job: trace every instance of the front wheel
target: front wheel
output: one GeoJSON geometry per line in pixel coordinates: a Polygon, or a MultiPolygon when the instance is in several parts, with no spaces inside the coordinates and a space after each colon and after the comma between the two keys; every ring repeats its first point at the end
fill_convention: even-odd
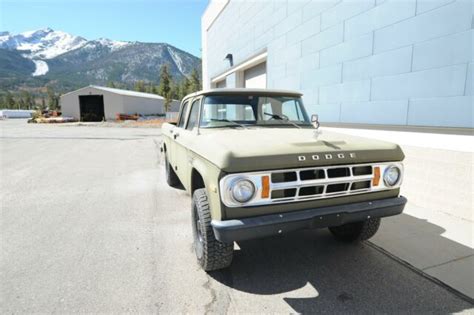
{"type": "Polygon", "coordinates": [[[334,235],[335,238],[341,241],[348,242],[354,242],[361,241],[369,239],[375,235],[378,230],[380,226],[381,220],[380,218],[371,218],[364,221],[345,224],[340,226],[329,227],[330,232],[334,235]]]}
{"type": "Polygon", "coordinates": [[[196,189],[193,195],[192,204],[192,217],[194,244],[195,251],[198,262],[205,271],[209,271],[221,269],[228,267],[231,264],[233,256],[233,243],[225,243],[218,241],[215,237],[211,224],[211,216],[206,189],[196,189]]]}

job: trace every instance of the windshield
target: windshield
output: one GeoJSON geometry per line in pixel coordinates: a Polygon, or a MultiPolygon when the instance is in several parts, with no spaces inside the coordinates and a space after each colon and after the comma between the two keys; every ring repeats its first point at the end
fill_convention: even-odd
{"type": "Polygon", "coordinates": [[[301,127],[312,127],[300,97],[272,96],[246,95],[218,95],[216,96],[207,96],[204,100],[201,116],[200,127],[205,128],[233,127],[260,126],[278,126],[301,127]]]}

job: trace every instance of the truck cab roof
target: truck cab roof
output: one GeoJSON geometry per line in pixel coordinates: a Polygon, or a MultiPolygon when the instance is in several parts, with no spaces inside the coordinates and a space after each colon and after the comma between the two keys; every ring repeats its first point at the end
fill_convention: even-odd
{"type": "Polygon", "coordinates": [[[220,88],[216,89],[212,89],[199,91],[188,95],[183,98],[186,99],[198,96],[205,95],[203,96],[212,95],[223,95],[227,94],[236,95],[252,95],[259,94],[257,95],[286,96],[292,96],[301,97],[303,94],[297,91],[278,89],[270,89],[248,88],[220,88]]]}

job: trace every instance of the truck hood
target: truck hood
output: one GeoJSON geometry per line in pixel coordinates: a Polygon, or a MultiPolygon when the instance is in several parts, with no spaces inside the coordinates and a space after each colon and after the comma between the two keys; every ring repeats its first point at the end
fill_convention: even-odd
{"type": "Polygon", "coordinates": [[[188,146],[191,150],[205,158],[225,172],[231,173],[264,170],[292,168],[360,163],[395,161],[402,161],[405,157],[400,147],[396,144],[326,131],[322,131],[316,136],[316,129],[264,128],[252,128],[250,129],[201,129],[200,134],[188,146]]]}

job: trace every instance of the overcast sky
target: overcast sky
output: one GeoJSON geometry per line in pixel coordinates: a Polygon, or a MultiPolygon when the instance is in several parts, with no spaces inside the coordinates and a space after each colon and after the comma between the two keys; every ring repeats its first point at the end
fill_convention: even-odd
{"type": "Polygon", "coordinates": [[[201,58],[200,45],[200,18],[207,5],[208,0],[52,0],[0,0],[0,30],[15,33],[49,27],[55,30],[60,30],[89,39],[96,39],[102,37],[118,40],[150,42],[166,42],[201,58]]]}

